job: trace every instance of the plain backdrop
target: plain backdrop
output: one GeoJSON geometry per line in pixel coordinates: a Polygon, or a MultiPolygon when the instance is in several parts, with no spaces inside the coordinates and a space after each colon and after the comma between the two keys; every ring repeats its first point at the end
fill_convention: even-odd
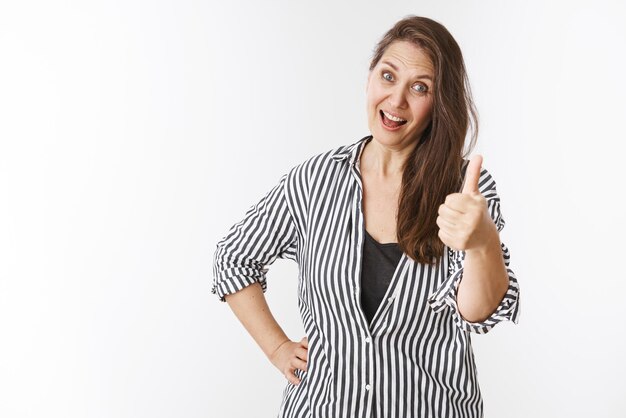
{"type": "MultiPolygon", "coordinates": [[[[0,5],[0,417],[271,417],[277,414],[286,380],[270,363],[227,306],[210,293],[213,255],[218,239],[292,167],[313,155],[368,136],[365,109],[365,80],[374,44],[396,21],[409,14],[428,16],[445,24],[462,48],[480,117],[479,153],[496,181],[506,226],[501,233],[522,289],[520,324],[504,323],[473,340],[486,417],[626,417],[625,305],[623,172],[626,108],[626,12],[621,1],[417,1],[377,2],[199,1],[67,1],[3,1],[0,5]]],[[[268,271],[268,304],[290,338],[298,341],[304,334],[296,303],[297,264],[279,259],[268,271]]]]}

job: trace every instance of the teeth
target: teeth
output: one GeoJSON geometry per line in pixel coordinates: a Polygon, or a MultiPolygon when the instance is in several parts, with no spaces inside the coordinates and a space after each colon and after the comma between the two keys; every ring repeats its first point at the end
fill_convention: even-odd
{"type": "Polygon", "coordinates": [[[384,115],[389,119],[398,122],[406,122],[406,120],[396,117],[390,114],[383,110],[384,115]]]}

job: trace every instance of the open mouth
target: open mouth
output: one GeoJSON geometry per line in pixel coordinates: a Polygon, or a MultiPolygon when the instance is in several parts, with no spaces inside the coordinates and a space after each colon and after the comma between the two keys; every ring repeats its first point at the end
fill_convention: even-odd
{"type": "Polygon", "coordinates": [[[387,127],[392,129],[397,128],[407,123],[407,120],[405,120],[401,118],[396,117],[382,110],[380,110],[381,119],[383,124],[387,127]]]}

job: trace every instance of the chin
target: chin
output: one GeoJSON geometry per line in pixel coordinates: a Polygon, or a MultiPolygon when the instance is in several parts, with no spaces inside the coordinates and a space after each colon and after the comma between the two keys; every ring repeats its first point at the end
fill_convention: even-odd
{"type": "Polygon", "coordinates": [[[385,130],[381,127],[377,127],[374,129],[370,128],[370,132],[373,137],[380,143],[384,145],[390,146],[401,145],[406,145],[411,140],[407,140],[412,136],[407,136],[406,132],[390,132],[385,130]]]}

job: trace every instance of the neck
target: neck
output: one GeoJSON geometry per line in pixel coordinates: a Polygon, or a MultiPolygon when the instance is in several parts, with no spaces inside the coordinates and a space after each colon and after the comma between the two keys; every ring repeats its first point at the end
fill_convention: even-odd
{"type": "Polygon", "coordinates": [[[372,139],[364,147],[361,157],[361,170],[366,170],[377,177],[387,179],[402,177],[403,166],[416,145],[416,141],[406,146],[391,147],[383,145],[374,139],[372,139]]]}

